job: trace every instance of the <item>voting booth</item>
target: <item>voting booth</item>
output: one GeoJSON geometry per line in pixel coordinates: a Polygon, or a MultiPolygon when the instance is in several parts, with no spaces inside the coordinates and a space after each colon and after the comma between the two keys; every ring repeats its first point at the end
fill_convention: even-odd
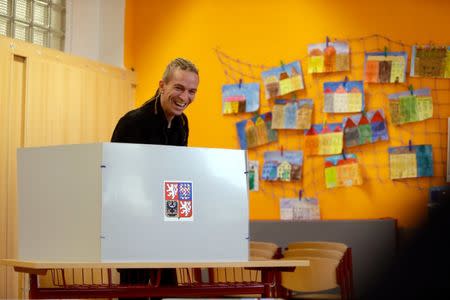
{"type": "Polygon", "coordinates": [[[18,202],[19,240],[18,259],[27,260],[115,262],[130,262],[235,261],[247,261],[249,230],[248,193],[246,175],[246,151],[240,150],[112,143],[98,143],[18,149],[18,202]]]}

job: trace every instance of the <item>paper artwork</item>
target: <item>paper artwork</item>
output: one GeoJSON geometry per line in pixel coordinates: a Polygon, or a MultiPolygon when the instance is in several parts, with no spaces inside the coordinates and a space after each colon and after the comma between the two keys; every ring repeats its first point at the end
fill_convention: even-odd
{"type": "Polygon", "coordinates": [[[433,117],[433,104],[430,89],[426,88],[422,89],[391,94],[389,96],[389,106],[392,123],[397,125],[406,123],[422,121],[433,117]]]}
{"type": "Polygon", "coordinates": [[[313,103],[311,99],[294,100],[276,99],[272,111],[273,120],[272,121],[272,129],[308,129],[311,127],[311,123],[313,108],[313,103]]]}
{"type": "Polygon", "coordinates": [[[164,181],[164,206],[165,208],[164,221],[177,221],[181,222],[186,221],[193,221],[193,213],[194,209],[193,202],[193,183],[189,181],[164,181]]]}
{"type": "Polygon", "coordinates": [[[337,155],[325,158],[325,182],[328,189],[339,187],[348,187],[352,186],[361,185],[363,182],[357,158],[355,154],[347,154],[343,155],[337,155]]]}
{"type": "Polygon", "coordinates": [[[407,52],[370,52],[365,54],[364,81],[368,83],[404,83],[405,79],[407,60],[407,52]]]}
{"type": "Polygon", "coordinates": [[[304,150],[306,155],[327,155],[338,154],[342,152],[343,146],[343,133],[342,124],[338,123],[334,123],[332,124],[324,124],[326,125],[316,124],[312,125],[310,129],[305,131],[305,146],[304,150]]]}
{"type": "Polygon", "coordinates": [[[392,179],[412,178],[421,177],[429,177],[434,175],[433,166],[432,145],[413,145],[415,146],[389,147],[389,155],[390,177],[392,179]]]}
{"type": "Polygon", "coordinates": [[[385,116],[383,111],[384,110],[380,109],[375,111],[369,111],[365,113],[352,116],[348,117],[344,117],[343,121],[344,133],[344,138],[345,146],[349,147],[372,143],[379,141],[384,141],[388,140],[388,134],[385,116]]]}
{"type": "Polygon", "coordinates": [[[280,198],[280,220],[320,220],[320,210],[317,198],[303,198],[299,200],[298,198],[280,198]]]}
{"type": "Polygon", "coordinates": [[[299,61],[295,61],[288,64],[283,64],[282,66],[270,69],[261,73],[262,77],[265,87],[265,94],[267,99],[283,95],[299,90],[304,89],[303,76],[301,65],[299,61]]]}
{"type": "Polygon", "coordinates": [[[271,129],[272,125],[272,114],[270,111],[269,113],[258,115],[250,119],[244,120],[236,123],[236,126],[240,144],[241,149],[247,149],[256,147],[262,145],[277,141],[278,137],[277,131],[271,129]]]}
{"type": "Polygon", "coordinates": [[[249,160],[248,161],[248,169],[247,167],[248,181],[249,191],[258,191],[259,189],[259,161],[249,160]]]}
{"type": "Polygon", "coordinates": [[[301,179],[301,170],[303,163],[303,151],[269,151],[264,153],[264,163],[262,173],[262,179],[269,181],[292,181],[301,179]]]}
{"type": "Polygon", "coordinates": [[[308,45],[308,74],[317,73],[334,72],[345,71],[349,71],[350,67],[349,47],[348,43],[342,42],[330,42],[326,43],[312,44],[308,45]]]}
{"type": "Polygon", "coordinates": [[[427,77],[446,78],[450,78],[450,46],[413,46],[412,51],[411,64],[411,68],[410,75],[413,77],[427,77]]]}
{"type": "Polygon", "coordinates": [[[324,107],[323,112],[330,113],[361,112],[364,108],[364,90],[362,81],[342,81],[340,82],[325,82],[323,86],[324,94],[324,107]]]}
{"type": "Polygon", "coordinates": [[[256,112],[259,108],[259,98],[260,92],[258,83],[244,83],[240,84],[230,84],[222,86],[222,92],[223,114],[233,114],[249,112],[256,112]]]}

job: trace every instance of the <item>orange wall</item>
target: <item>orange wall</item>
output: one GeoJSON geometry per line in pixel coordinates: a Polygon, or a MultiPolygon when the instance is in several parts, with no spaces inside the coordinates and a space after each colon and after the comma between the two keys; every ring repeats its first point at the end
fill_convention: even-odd
{"type": "MultiPolygon", "coordinates": [[[[450,44],[448,15],[450,4],[449,0],[371,1],[286,0],[282,1],[249,0],[245,1],[175,0],[156,1],[140,0],[126,0],[125,67],[135,69],[138,78],[137,95],[137,106],[153,95],[166,64],[172,59],[179,56],[192,60],[200,69],[200,85],[196,100],[186,111],[191,124],[189,146],[231,148],[239,148],[234,122],[251,116],[223,116],[221,112],[221,86],[225,83],[230,83],[214,51],[217,47],[230,56],[252,64],[273,66],[285,62],[301,59],[305,74],[307,45],[311,43],[324,42],[326,36],[341,39],[357,38],[377,34],[411,45],[417,43],[450,44]]],[[[306,159],[303,172],[304,176],[302,183],[276,184],[261,184],[262,191],[250,194],[250,219],[279,219],[278,197],[291,197],[297,194],[298,189],[303,188],[305,196],[317,196],[320,202],[322,217],[326,219],[367,218],[393,217],[398,219],[400,226],[413,227],[426,217],[427,189],[430,185],[444,185],[446,118],[450,113],[447,105],[441,105],[437,114],[435,104],[435,116],[440,117],[423,125],[412,125],[406,129],[389,128],[389,134],[394,137],[391,141],[368,147],[369,151],[361,162],[364,176],[369,179],[360,187],[325,190],[323,186],[323,158],[306,159]],[[414,179],[393,183],[389,181],[387,147],[405,145],[411,137],[414,143],[433,143],[435,159],[435,178],[414,179]],[[417,134],[425,129],[440,132],[434,137],[417,134]]],[[[277,150],[281,143],[286,150],[302,148],[301,134],[281,133],[280,143],[248,151],[250,159],[259,159],[262,168],[262,155],[265,150],[277,150]]],[[[372,87],[367,106],[371,110],[380,107],[386,108],[386,92],[405,90],[406,86],[372,87]]],[[[311,97],[316,101],[322,101],[320,88],[324,78],[311,79],[311,75],[304,74],[307,90],[300,93],[301,98],[311,97]]],[[[432,95],[442,102],[450,103],[450,80],[431,81],[415,80],[415,87],[440,84],[445,92],[432,95]]],[[[351,80],[360,80],[362,75],[361,62],[356,59],[352,63],[356,70],[348,74],[351,80]]],[[[360,53],[370,47],[383,47],[379,39],[372,41],[362,39],[368,44],[358,43],[360,53]]],[[[316,122],[322,122],[325,117],[316,109],[314,118],[316,122]]],[[[262,113],[269,110],[270,102],[262,100],[262,113]]],[[[326,80],[342,80],[343,74],[328,76],[326,80]]],[[[341,120],[341,116],[327,116],[328,122],[341,120]]],[[[388,43],[389,48],[394,50],[395,44],[388,43]]]]}

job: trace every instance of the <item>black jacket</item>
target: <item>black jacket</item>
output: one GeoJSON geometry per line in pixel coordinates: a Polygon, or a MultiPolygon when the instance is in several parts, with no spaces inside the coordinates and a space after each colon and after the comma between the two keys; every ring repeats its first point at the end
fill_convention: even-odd
{"type": "Polygon", "coordinates": [[[171,123],[171,128],[168,128],[168,123],[161,105],[159,96],[155,96],[142,106],[127,113],[119,120],[112,135],[111,142],[149,144],[171,145],[178,146],[187,146],[188,136],[189,132],[187,116],[184,114],[174,117],[171,123]]]}

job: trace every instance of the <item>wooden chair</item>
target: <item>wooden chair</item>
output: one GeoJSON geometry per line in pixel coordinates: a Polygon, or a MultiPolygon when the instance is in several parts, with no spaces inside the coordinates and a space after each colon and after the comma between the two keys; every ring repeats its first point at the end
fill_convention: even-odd
{"type": "Polygon", "coordinates": [[[256,249],[250,248],[249,251],[249,258],[251,259],[254,257],[262,257],[268,259],[272,259],[275,253],[274,251],[263,249],[256,249]]]}
{"type": "Polygon", "coordinates": [[[351,248],[344,243],[323,241],[300,241],[296,242],[288,243],[287,252],[296,249],[322,249],[338,251],[342,253],[342,264],[339,269],[342,273],[342,282],[343,288],[347,298],[353,298],[353,280],[352,255],[351,248]]]}
{"type": "Polygon", "coordinates": [[[310,261],[310,266],[298,268],[293,272],[281,272],[281,285],[283,289],[280,291],[280,295],[284,298],[317,299],[345,299],[345,295],[337,279],[337,269],[340,261],[338,259],[315,256],[292,256],[292,257],[282,259],[304,259],[310,261]],[[317,293],[337,288],[340,287],[340,294],[326,293],[317,293]]]}
{"type": "Polygon", "coordinates": [[[314,257],[321,257],[333,259],[340,260],[343,258],[343,253],[339,251],[335,250],[323,249],[318,249],[307,248],[303,249],[296,249],[288,250],[284,252],[284,257],[286,258],[305,257],[303,256],[314,257]]]}
{"type": "Polygon", "coordinates": [[[280,258],[281,256],[281,249],[277,244],[269,242],[255,241],[250,241],[249,246],[250,249],[260,249],[270,251],[273,253],[273,258],[280,258]]]}

